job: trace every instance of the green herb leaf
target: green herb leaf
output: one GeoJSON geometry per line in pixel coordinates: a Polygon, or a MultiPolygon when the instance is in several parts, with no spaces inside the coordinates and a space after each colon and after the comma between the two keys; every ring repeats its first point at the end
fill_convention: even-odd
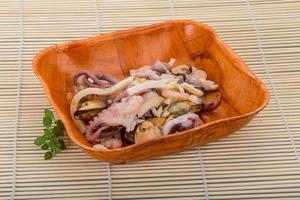
{"type": "Polygon", "coordinates": [[[56,123],[56,127],[57,125],[58,129],[65,130],[64,126],[61,120],[57,120],[56,123]]]}
{"type": "Polygon", "coordinates": [[[53,156],[51,151],[47,151],[44,156],[44,159],[47,160],[51,159],[52,157],[53,156]]]}
{"type": "Polygon", "coordinates": [[[66,148],[65,142],[63,140],[59,139],[58,141],[60,145],[59,148],[61,150],[65,150],[66,148]]]}
{"type": "Polygon", "coordinates": [[[53,129],[53,132],[54,136],[58,137],[59,136],[63,136],[64,134],[63,129],[62,129],[57,126],[56,125],[53,129]]]}
{"type": "Polygon", "coordinates": [[[51,139],[49,143],[50,148],[53,150],[59,149],[60,144],[57,139],[51,139]]]}
{"type": "Polygon", "coordinates": [[[60,137],[64,135],[64,131],[65,129],[63,124],[61,120],[55,120],[54,115],[52,111],[48,109],[45,109],[43,118],[44,132],[43,136],[40,136],[35,139],[34,144],[38,146],[43,150],[47,150],[47,151],[44,156],[44,159],[47,160],[51,159],[54,155],[62,150],[66,149],[66,146],[64,142],[60,137]],[[54,126],[53,124],[54,121],[54,126]]]}
{"type": "Polygon", "coordinates": [[[45,127],[50,128],[52,124],[52,119],[50,117],[46,117],[46,115],[43,119],[43,123],[45,127]]]}
{"type": "Polygon", "coordinates": [[[53,136],[53,132],[52,134],[51,130],[48,129],[44,129],[44,136],[48,139],[49,139],[53,136]]]}
{"type": "Polygon", "coordinates": [[[49,149],[49,145],[46,143],[44,143],[41,147],[42,150],[48,150],[49,149]]]}
{"type": "Polygon", "coordinates": [[[45,109],[44,112],[44,116],[47,117],[49,117],[52,121],[54,118],[54,114],[51,110],[47,109],[45,109]]]}
{"type": "Polygon", "coordinates": [[[40,136],[36,138],[34,142],[35,145],[40,146],[45,143],[46,139],[44,136],[40,136]]]}

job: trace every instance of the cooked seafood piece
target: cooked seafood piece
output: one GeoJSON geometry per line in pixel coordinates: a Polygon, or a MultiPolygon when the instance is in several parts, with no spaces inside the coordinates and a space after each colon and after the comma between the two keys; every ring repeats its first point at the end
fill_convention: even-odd
{"type": "Polygon", "coordinates": [[[107,107],[107,103],[105,101],[98,99],[94,100],[90,100],[83,102],[79,109],[74,113],[74,115],[75,119],[84,120],[84,121],[88,120],[92,120],[97,114],[107,107]]]}
{"type": "Polygon", "coordinates": [[[185,82],[186,82],[192,85],[197,88],[202,88],[206,90],[207,91],[212,91],[217,89],[218,87],[218,85],[212,81],[210,80],[206,80],[207,76],[207,74],[202,70],[198,70],[200,69],[193,68],[192,72],[188,74],[185,74],[185,82]]]}
{"type": "Polygon", "coordinates": [[[193,113],[187,113],[187,114],[177,117],[169,121],[163,126],[162,131],[163,135],[168,135],[168,134],[182,131],[196,127],[204,123],[202,121],[197,114],[193,113]]]}
{"type": "Polygon", "coordinates": [[[152,69],[156,71],[161,73],[170,74],[169,68],[172,66],[168,63],[165,63],[159,60],[159,59],[157,60],[156,60],[152,67],[152,69]]]}
{"type": "Polygon", "coordinates": [[[184,75],[192,73],[192,67],[189,65],[183,64],[185,65],[181,65],[171,68],[171,72],[176,75],[184,75]]]}
{"type": "Polygon", "coordinates": [[[119,82],[119,79],[109,74],[96,74],[96,75],[88,71],[80,71],[74,78],[74,83],[79,89],[83,89],[89,87],[105,88],[110,87],[116,83],[119,82]]]}
{"type": "Polygon", "coordinates": [[[159,80],[160,78],[158,74],[150,68],[152,67],[150,66],[144,66],[138,69],[132,70],[130,70],[130,75],[136,77],[147,78],[145,79],[159,80]]]}
{"type": "Polygon", "coordinates": [[[141,143],[161,137],[161,132],[159,128],[152,123],[148,121],[146,121],[144,122],[138,126],[136,131],[135,138],[135,143],[137,143],[137,144],[141,143]]]}

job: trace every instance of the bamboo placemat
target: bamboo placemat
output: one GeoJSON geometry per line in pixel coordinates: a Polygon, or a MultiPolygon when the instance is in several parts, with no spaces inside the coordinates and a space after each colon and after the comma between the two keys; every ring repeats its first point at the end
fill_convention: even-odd
{"type": "Polygon", "coordinates": [[[224,0],[220,1],[198,0],[149,0],[145,1],[133,0],[55,0],[49,1],[31,0],[9,1],[1,0],[0,6],[0,199],[184,199],[300,199],[300,67],[300,1],[224,0]],[[41,121],[44,108],[51,107],[39,82],[32,71],[31,64],[34,55],[43,48],[53,44],[79,39],[98,34],[179,18],[187,18],[204,22],[212,26],[229,45],[242,57],[252,70],[268,87],[271,93],[271,100],[268,106],[248,125],[234,134],[218,142],[173,155],[128,165],[110,165],[90,158],[82,152],[66,138],[68,149],[49,161],[44,161],[42,152],[33,145],[33,141],[42,131],[41,121]]]}

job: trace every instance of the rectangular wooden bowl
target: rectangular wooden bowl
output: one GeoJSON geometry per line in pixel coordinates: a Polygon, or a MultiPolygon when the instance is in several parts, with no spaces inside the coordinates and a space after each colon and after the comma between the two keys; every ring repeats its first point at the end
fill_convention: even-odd
{"type": "Polygon", "coordinates": [[[65,125],[69,137],[85,152],[95,158],[114,163],[125,163],[134,162],[185,150],[217,140],[239,129],[246,124],[261,110],[265,107],[269,99],[269,94],[264,84],[252,74],[244,63],[219,37],[209,26],[189,20],[177,20],[107,34],[101,35],[78,41],[55,45],[45,49],[36,56],[33,62],[33,69],[40,80],[51,103],[65,125]],[[208,123],[196,128],[164,137],[142,144],[136,144],[116,150],[104,151],[93,149],[76,127],[71,118],[69,110],[69,103],[66,97],[73,89],[73,78],[77,71],[82,69],[107,73],[123,78],[128,75],[131,68],[137,68],[143,65],[151,64],[158,58],[165,61],[175,57],[177,65],[186,63],[205,70],[209,79],[219,84],[219,90],[223,97],[221,103],[215,110],[200,113],[208,119],[208,123]]]}

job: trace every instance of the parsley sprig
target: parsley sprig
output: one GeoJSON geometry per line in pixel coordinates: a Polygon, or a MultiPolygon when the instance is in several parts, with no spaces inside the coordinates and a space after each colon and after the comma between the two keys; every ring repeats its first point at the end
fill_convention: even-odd
{"type": "Polygon", "coordinates": [[[43,121],[44,129],[44,135],[40,136],[35,139],[34,144],[38,146],[43,150],[47,150],[45,154],[44,155],[44,159],[47,160],[51,159],[54,155],[62,150],[66,149],[66,147],[65,143],[61,138],[64,134],[65,130],[64,126],[61,120],[56,120],[52,111],[45,108],[44,113],[43,121]]]}

